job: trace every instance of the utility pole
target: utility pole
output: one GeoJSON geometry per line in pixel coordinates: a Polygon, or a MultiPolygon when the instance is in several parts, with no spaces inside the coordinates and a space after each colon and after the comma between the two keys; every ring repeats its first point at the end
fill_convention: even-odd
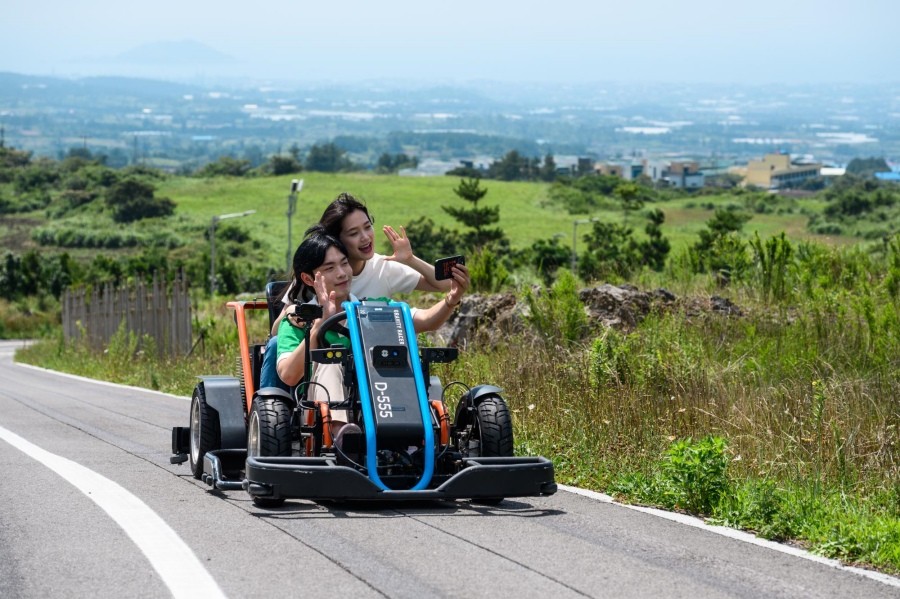
{"type": "Polygon", "coordinates": [[[293,252],[292,241],[292,218],[296,207],[297,197],[303,186],[303,180],[293,179],[291,183],[291,190],[288,196],[287,225],[288,225],[287,232],[286,272],[290,274],[292,266],[292,256],[293,252]]]}

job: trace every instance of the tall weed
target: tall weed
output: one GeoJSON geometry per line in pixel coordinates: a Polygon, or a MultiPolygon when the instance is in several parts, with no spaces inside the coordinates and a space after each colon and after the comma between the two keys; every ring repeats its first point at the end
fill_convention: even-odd
{"type": "Polygon", "coordinates": [[[563,270],[551,288],[544,293],[538,295],[530,288],[525,289],[524,298],[529,311],[527,319],[544,338],[560,345],[571,344],[581,339],[587,331],[588,320],[584,306],[579,297],[574,275],[567,270],[563,270]]]}
{"type": "Polygon", "coordinates": [[[763,243],[756,231],[754,237],[750,242],[750,246],[753,252],[753,260],[757,267],[759,280],[764,302],[775,301],[783,301],[787,299],[789,288],[789,269],[793,264],[793,246],[787,239],[784,232],[777,236],[773,236],[763,243]]]}
{"type": "Polygon", "coordinates": [[[510,277],[509,272],[494,252],[487,247],[474,251],[468,259],[467,266],[470,274],[472,290],[479,292],[496,292],[501,290],[506,284],[510,277]]]}

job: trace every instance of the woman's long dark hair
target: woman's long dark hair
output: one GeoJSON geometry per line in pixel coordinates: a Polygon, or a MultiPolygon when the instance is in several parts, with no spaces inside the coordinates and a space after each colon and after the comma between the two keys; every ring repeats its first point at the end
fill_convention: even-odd
{"type": "Polygon", "coordinates": [[[306,231],[306,235],[310,235],[318,232],[323,232],[331,236],[339,239],[341,232],[343,219],[354,211],[362,211],[373,225],[375,219],[370,215],[366,206],[351,194],[347,192],[341,192],[328,206],[323,213],[318,223],[312,226],[306,231]]]}
{"type": "Polygon", "coordinates": [[[293,303],[299,298],[301,302],[308,302],[315,298],[315,289],[303,282],[299,274],[304,273],[314,277],[315,270],[324,263],[329,247],[335,247],[347,257],[347,251],[344,245],[337,237],[326,234],[320,229],[313,227],[310,234],[300,244],[294,254],[292,266],[295,283],[288,294],[288,299],[293,303]]]}

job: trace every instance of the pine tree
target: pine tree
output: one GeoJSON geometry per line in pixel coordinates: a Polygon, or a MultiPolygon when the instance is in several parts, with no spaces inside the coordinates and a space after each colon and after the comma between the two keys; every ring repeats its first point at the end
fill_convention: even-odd
{"type": "Polygon", "coordinates": [[[463,237],[469,246],[474,249],[479,249],[495,242],[499,242],[505,238],[504,234],[500,228],[488,228],[489,226],[499,221],[499,206],[479,206],[478,202],[487,194],[488,189],[480,187],[480,179],[476,178],[461,179],[459,185],[454,189],[454,193],[462,199],[472,203],[472,208],[462,208],[443,206],[442,208],[445,212],[464,225],[473,230],[465,233],[463,237]]]}

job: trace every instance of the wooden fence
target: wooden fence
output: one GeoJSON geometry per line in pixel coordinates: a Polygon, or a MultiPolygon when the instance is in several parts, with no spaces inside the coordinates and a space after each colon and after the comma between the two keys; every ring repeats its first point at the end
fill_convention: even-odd
{"type": "Polygon", "coordinates": [[[142,281],[131,286],[115,289],[109,284],[90,290],[65,291],[61,307],[65,340],[78,340],[84,334],[93,348],[102,349],[108,346],[110,340],[124,321],[125,330],[134,333],[140,340],[145,335],[152,337],[155,341],[159,355],[183,355],[190,352],[192,337],[190,301],[186,282],[179,279],[167,290],[166,281],[155,278],[149,286],[142,281]]]}

